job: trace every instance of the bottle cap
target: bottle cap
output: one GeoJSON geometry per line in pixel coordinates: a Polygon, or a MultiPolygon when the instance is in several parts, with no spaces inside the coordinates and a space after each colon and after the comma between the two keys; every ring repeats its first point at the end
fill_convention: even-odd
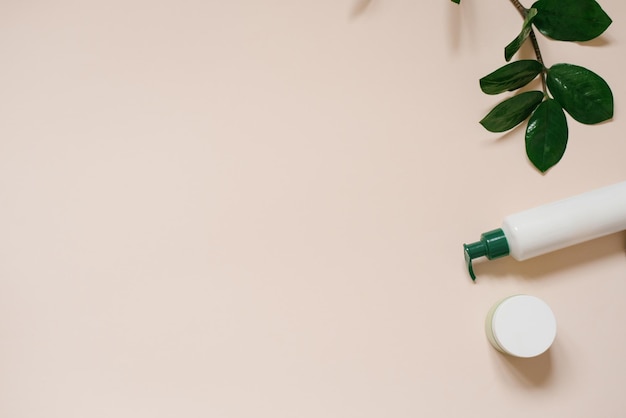
{"type": "Polygon", "coordinates": [[[465,259],[469,274],[473,281],[476,279],[473,269],[472,260],[479,257],[486,256],[489,260],[509,255],[509,246],[505,235],[502,229],[495,229],[481,234],[480,241],[468,244],[464,244],[465,259]]]}
{"type": "Polygon", "coordinates": [[[496,349],[502,352],[516,357],[527,358],[538,356],[548,350],[556,336],[556,319],[550,307],[542,300],[536,297],[528,295],[516,295],[504,299],[492,307],[487,316],[486,324],[486,333],[489,340],[496,349]]]}

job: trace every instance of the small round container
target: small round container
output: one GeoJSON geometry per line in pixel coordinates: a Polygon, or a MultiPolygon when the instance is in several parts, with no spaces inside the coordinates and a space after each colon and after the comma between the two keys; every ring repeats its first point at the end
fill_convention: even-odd
{"type": "Polygon", "coordinates": [[[495,304],[488,313],[485,324],[487,337],[494,348],[501,352],[515,357],[528,358],[537,356],[548,350],[556,337],[556,319],[550,307],[542,300],[536,297],[528,295],[515,295],[506,298],[495,304]]]}

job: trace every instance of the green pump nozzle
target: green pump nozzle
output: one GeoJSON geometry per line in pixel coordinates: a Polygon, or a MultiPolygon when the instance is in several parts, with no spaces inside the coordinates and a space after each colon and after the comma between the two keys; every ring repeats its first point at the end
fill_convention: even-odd
{"type": "Polygon", "coordinates": [[[468,244],[463,244],[465,259],[469,274],[473,281],[475,281],[476,277],[473,270],[472,260],[479,257],[486,256],[489,260],[509,255],[509,246],[505,235],[502,229],[497,229],[481,234],[480,241],[468,244]]]}

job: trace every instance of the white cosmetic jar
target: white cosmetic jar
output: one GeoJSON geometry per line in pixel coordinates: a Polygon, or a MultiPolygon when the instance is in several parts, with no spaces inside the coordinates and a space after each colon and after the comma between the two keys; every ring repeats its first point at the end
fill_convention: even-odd
{"type": "Polygon", "coordinates": [[[501,352],[515,357],[528,358],[539,356],[550,348],[556,336],[556,319],[550,307],[542,300],[534,296],[522,294],[504,298],[493,306],[488,313],[485,324],[487,337],[494,348],[501,352]]]}

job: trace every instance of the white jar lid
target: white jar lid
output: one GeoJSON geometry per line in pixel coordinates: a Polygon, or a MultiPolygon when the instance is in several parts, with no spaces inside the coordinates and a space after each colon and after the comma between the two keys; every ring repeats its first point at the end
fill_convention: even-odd
{"type": "Polygon", "coordinates": [[[538,356],[550,348],[556,336],[556,319],[550,307],[542,300],[536,297],[528,295],[515,295],[505,299],[497,305],[490,315],[491,319],[487,331],[490,341],[495,344],[496,348],[505,353],[518,357],[528,358],[538,356]]]}

